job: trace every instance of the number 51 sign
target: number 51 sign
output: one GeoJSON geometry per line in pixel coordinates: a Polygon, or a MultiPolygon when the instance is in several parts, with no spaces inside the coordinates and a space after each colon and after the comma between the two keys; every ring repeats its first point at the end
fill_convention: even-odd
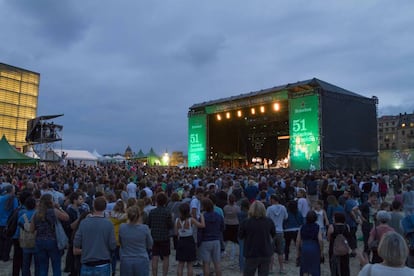
{"type": "Polygon", "coordinates": [[[290,99],[289,105],[290,115],[289,114],[290,126],[290,156],[291,168],[296,169],[302,169],[306,170],[313,169],[320,169],[320,150],[319,127],[319,96],[315,94],[306,96],[300,98],[290,99]]]}

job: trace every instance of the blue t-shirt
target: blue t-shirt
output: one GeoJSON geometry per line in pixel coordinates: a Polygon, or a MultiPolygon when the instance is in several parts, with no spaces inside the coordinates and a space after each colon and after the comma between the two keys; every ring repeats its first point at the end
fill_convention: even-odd
{"type": "Polygon", "coordinates": [[[18,201],[16,197],[14,197],[13,201],[12,208],[6,210],[6,205],[8,201],[11,196],[10,194],[8,194],[0,196],[0,226],[5,226],[7,225],[7,221],[9,217],[12,213],[18,206],[18,201]]]}
{"type": "Polygon", "coordinates": [[[35,209],[29,210],[28,210],[23,206],[21,210],[19,210],[18,219],[18,226],[15,233],[13,237],[13,239],[18,239],[20,235],[20,231],[22,227],[24,227],[25,220],[24,219],[23,214],[26,214],[27,217],[29,222],[30,222],[32,218],[34,213],[35,213],[35,209]]]}

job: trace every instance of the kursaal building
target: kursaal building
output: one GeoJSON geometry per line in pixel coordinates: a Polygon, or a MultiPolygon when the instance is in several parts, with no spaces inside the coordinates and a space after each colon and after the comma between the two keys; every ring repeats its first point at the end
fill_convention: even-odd
{"type": "Polygon", "coordinates": [[[364,170],[377,168],[378,151],[377,130],[377,97],[369,98],[314,78],[309,80],[284,85],[231,97],[195,104],[188,109],[188,167],[255,166],[264,168],[277,167],[288,167],[292,169],[317,170],[322,169],[359,169],[364,170]]]}
{"type": "Polygon", "coordinates": [[[40,74],[35,72],[2,63],[0,63],[0,136],[5,135],[9,143],[19,149],[22,150],[25,145],[27,145],[26,138],[27,124],[28,120],[35,118],[37,113],[40,74]]]}

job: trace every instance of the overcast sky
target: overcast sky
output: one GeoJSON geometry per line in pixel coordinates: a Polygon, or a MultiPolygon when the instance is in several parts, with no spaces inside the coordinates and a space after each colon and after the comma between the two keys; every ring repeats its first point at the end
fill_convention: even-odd
{"type": "Polygon", "coordinates": [[[0,62],[41,73],[38,115],[65,114],[54,122],[63,125],[63,149],[97,150],[100,154],[124,152],[128,144],[135,153],[142,149],[146,154],[152,146],[159,155],[166,150],[187,152],[187,114],[189,107],[194,104],[309,79],[314,77],[368,97],[377,96],[379,100],[379,115],[396,115],[401,112],[414,112],[414,1],[350,1],[275,1],[270,1],[124,0],[0,0],[0,62]]]}

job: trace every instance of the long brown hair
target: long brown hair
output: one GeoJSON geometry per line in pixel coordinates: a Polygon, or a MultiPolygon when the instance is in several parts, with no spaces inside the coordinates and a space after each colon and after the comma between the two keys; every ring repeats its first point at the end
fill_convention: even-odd
{"type": "Polygon", "coordinates": [[[40,200],[37,212],[36,213],[36,218],[43,221],[45,220],[47,209],[52,209],[53,207],[53,199],[51,194],[43,194],[40,199],[40,200]]]}

